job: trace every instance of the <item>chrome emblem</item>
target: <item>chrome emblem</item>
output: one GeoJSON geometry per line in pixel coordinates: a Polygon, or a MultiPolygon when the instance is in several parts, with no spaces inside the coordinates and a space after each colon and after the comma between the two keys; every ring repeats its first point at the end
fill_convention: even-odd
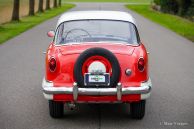
{"type": "Polygon", "coordinates": [[[126,69],[125,74],[128,76],[130,76],[132,72],[131,69],[126,69]]]}

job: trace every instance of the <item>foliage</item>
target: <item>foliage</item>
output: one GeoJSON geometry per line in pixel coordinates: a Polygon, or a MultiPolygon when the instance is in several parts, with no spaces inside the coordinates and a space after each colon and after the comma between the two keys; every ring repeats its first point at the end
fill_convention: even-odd
{"type": "MultiPolygon", "coordinates": [[[[187,15],[191,17],[193,17],[194,17],[194,0],[191,0],[191,4],[189,8],[188,7],[187,15]]],[[[194,18],[193,18],[193,19],[194,19],[194,18]]]]}
{"type": "Polygon", "coordinates": [[[154,0],[154,3],[161,6],[161,11],[166,13],[170,13],[177,14],[181,16],[188,16],[193,17],[194,15],[194,0],[154,0]]]}
{"type": "Polygon", "coordinates": [[[151,9],[149,5],[127,5],[127,9],[128,8],[135,11],[140,14],[149,19],[171,30],[191,40],[192,41],[194,41],[194,23],[184,18],[181,18],[181,17],[169,14],[162,13],[151,9]]]}
{"type": "Polygon", "coordinates": [[[148,4],[151,3],[152,0],[65,0],[65,2],[118,2],[131,3],[144,3],[148,4]]]}
{"type": "Polygon", "coordinates": [[[179,5],[178,7],[178,2],[175,0],[161,0],[160,3],[161,7],[161,11],[164,12],[168,12],[173,14],[177,14],[178,13],[179,5]]]}
{"type": "Polygon", "coordinates": [[[191,0],[178,0],[179,6],[179,10],[178,14],[182,16],[186,15],[188,11],[188,9],[189,9],[191,4],[191,0]]]}
{"type": "Polygon", "coordinates": [[[155,4],[160,5],[161,0],[153,0],[153,1],[155,4]]]}
{"type": "Polygon", "coordinates": [[[34,16],[29,16],[22,18],[21,19],[19,22],[12,22],[0,25],[0,33],[1,37],[0,40],[0,44],[13,37],[20,34],[21,33],[31,28],[36,25],[41,23],[42,22],[51,18],[58,15],[71,8],[75,6],[72,4],[66,4],[62,6],[60,7],[62,8],[57,8],[44,11],[46,12],[44,13],[38,13],[34,16]]]}

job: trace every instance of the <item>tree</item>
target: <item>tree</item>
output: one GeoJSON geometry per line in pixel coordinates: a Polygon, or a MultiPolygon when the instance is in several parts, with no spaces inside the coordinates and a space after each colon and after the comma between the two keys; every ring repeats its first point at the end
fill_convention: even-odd
{"type": "Polygon", "coordinates": [[[155,4],[160,5],[161,9],[162,12],[171,13],[173,14],[177,14],[181,16],[185,17],[189,18],[188,17],[192,20],[194,20],[194,0],[154,0],[154,3],[157,3],[155,4]]]}
{"type": "Polygon", "coordinates": [[[46,0],[46,10],[50,9],[50,0],[46,0]]]}
{"type": "Polygon", "coordinates": [[[59,0],[59,6],[61,6],[61,0],[59,0]]]}
{"type": "Polygon", "coordinates": [[[191,4],[188,10],[187,14],[191,19],[192,20],[194,21],[194,0],[191,0],[191,4]]]}
{"type": "Polygon", "coordinates": [[[179,10],[179,6],[177,1],[175,0],[160,0],[161,10],[163,12],[168,13],[177,14],[178,10],[179,10]]]}
{"type": "Polygon", "coordinates": [[[43,12],[44,11],[43,8],[43,0],[39,0],[39,5],[38,12],[43,12]]]}
{"type": "Polygon", "coordinates": [[[186,15],[187,11],[188,11],[189,7],[191,4],[191,0],[178,0],[179,4],[179,15],[183,16],[186,15]]]}
{"type": "Polygon", "coordinates": [[[35,4],[35,0],[29,0],[29,14],[30,16],[35,14],[34,9],[35,4]]]}
{"type": "Polygon", "coordinates": [[[58,7],[57,6],[57,0],[54,0],[54,8],[58,7]]]}
{"type": "Polygon", "coordinates": [[[20,0],[14,0],[13,10],[12,15],[12,20],[15,21],[19,21],[19,10],[20,0]]]}

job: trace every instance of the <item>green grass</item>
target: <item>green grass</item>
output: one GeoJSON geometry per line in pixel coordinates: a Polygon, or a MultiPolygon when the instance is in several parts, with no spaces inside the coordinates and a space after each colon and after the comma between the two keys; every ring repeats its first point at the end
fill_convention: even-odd
{"type": "Polygon", "coordinates": [[[54,9],[50,9],[52,10],[45,11],[45,13],[38,13],[34,16],[30,16],[24,17],[19,21],[21,22],[11,22],[4,24],[0,25],[0,44],[13,37],[20,34],[21,33],[25,31],[42,22],[49,19],[62,13],[75,6],[76,5],[70,4],[66,4],[61,7],[54,9]]]}
{"type": "Polygon", "coordinates": [[[151,9],[150,5],[126,5],[127,8],[132,10],[138,13],[151,20],[179,34],[183,36],[192,41],[194,41],[194,22],[192,22],[186,19],[182,18],[181,17],[169,14],[162,13],[157,11],[155,11],[152,9],[151,9]]]}
{"type": "Polygon", "coordinates": [[[152,1],[150,0],[63,0],[66,2],[119,2],[132,3],[149,3],[152,1]]]}

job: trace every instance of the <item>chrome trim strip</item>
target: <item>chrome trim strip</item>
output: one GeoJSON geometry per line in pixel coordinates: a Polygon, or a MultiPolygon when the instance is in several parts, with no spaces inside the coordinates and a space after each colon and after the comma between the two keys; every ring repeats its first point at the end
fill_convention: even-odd
{"type": "Polygon", "coordinates": [[[151,91],[151,87],[149,86],[144,86],[140,87],[133,87],[123,88],[122,90],[122,94],[145,94],[150,92],[151,91]]]}
{"type": "Polygon", "coordinates": [[[73,92],[73,88],[71,87],[44,87],[43,90],[44,93],[49,94],[72,94],[73,92]]]}
{"type": "Polygon", "coordinates": [[[102,41],[98,42],[75,42],[60,44],[56,44],[56,43],[53,45],[57,47],[64,46],[78,45],[82,44],[83,45],[90,45],[94,43],[97,44],[102,45],[100,44],[113,45],[120,45],[131,46],[136,47],[140,45],[138,44],[132,44],[125,42],[121,42],[117,43],[119,42],[105,41],[102,41]]]}
{"type": "MultiPolygon", "coordinates": [[[[131,94],[145,94],[150,92],[151,91],[151,87],[149,86],[145,86],[141,87],[134,87],[122,88],[122,91],[120,90],[121,88],[78,88],[77,90],[73,90],[75,89],[71,87],[45,87],[43,88],[43,92],[47,94],[71,94],[75,93],[73,92],[74,91],[78,92],[79,95],[117,95],[117,89],[118,89],[119,93],[118,91],[118,96],[120,96],[119,94],[123,93],[122,94],[122,95],[131,94]]],[[[74,97],[77,98],[76,95],[77,94],[74,94],[74,97]]]]}
{"type": "Polygon", "coordinates": [[[51,81],[47,81],[44,76],[42,83],[42,87],[43,89],[47,87],[53,87],[53,83],[51,81]]]}
{"type": "Polygon", "coordinates": [[[43,96],[48,100],[53,100],[53,94],[47,94],[43,93],[43,96]]]}
{"type": "Polygon", "coordinates": [[[122,87],[121,83],[118,83],[117,86],[117,100],[120,101],[122,97],[122,87]]]}
{"type": "Polygon", "coordinates": [[[51,82],[45,81],[45,79],[43,79],[42,88],[43,86],[43,92],[46,94],[73,94],[74,99],[76,102],[78,95],[117,95],[117,99],[120,100],[121,100],[122,95],[133,94],[145,94],[150,93],[150,92],[152,88],[151,79],[150,79],[146,82],[142,82],[140,87],[132,87],[122,88],[121,82],[120,84],[119,82],[116,88],[78,88],[76,83],[75,82],[73,87],[53,87],[53,83],[51,82]]]}
{"type": "Polygon", "coordinates": [[[141,94],[141,100],[145,100],[145,99],[149,98],[151,93],[146,93],[148,94],[141,94]]]}
{"type": "Polygon", "coordinates": [[[77,101],[78,95],[78,87],[76,82],[74,82],[73,85],[73,97],[74,101],[77,101]]]}
{"type": "Polygon", "coordinates": [[[79,94],[82,95],[116,95],[117,91],[116,88],[79,88],[78,91],[79,94]]]}

